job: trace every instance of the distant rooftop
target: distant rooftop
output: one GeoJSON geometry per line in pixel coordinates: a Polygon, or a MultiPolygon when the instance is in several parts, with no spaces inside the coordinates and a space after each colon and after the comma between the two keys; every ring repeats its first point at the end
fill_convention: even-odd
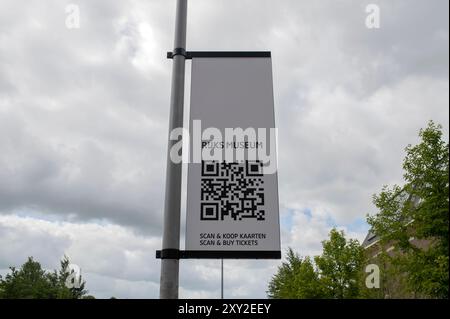
{"type": "Polygon", "coordinates": [[[379,237],[370,230],[369,231],[364,240],[361,247],[366,248],[372,244],[378,241],[379,239],[379,237]]]}

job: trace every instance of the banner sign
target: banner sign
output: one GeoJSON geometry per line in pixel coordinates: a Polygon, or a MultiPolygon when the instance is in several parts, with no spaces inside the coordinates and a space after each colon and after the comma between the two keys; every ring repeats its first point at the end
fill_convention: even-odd
{"type": "Polygon", "coordinates": [[[281,258],[277,170],[276,141],[272,71],[270,52],[203,52],[192,56],[191,93],[189,132],[189,155],[187,190],[186,238],[185,249],[191,258],[281,258]]]}

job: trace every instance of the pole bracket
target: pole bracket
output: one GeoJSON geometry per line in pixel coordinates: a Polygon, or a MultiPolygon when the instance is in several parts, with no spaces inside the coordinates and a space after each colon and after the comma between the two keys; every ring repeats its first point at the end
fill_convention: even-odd
{"type": "Polygon", "coordinates": [[[167,52],[167,58],[172,60],[175,55],[181,55],[185,57],[185,59],[200,58],[259,58],[271,58],[271,51],[187,51],[183,48],[176,48],[171,52],[167,52]]]}
{"type": "Polygon", "coordinates": [[[189,52],[188,52],[183,48],[176,48],[172,51],[174,52],[167,52],[167,57],[168,59],[172,59],[177,55],[181,55],[185,57],[185,59],[191,59],[191,56],[189,52]]]}
{"type": "Polygon", "coordinates": [[[178,259],[182,258],[179,249],[164,249],[160,250],[157,250],[156,253],[156,258],[159,259],[178,259]]]}
{"type": "Polygon", "coordinates": [[[156,251],[156,258],[159,259],[226,259],[281,259],[281,251],[216,251],[194,250],[165,249],[164,249],[156,251]]]}

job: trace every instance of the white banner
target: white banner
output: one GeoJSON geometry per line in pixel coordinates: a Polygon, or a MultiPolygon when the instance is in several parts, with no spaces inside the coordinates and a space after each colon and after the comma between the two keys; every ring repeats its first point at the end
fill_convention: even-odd
{"type": "Polygon", "coordinates": [[[239,58],[239,54],[230,55],[208,54],[192,58],[192,70],[190,116],[190,147],[187,188],[186,245],[186,250],[195,252],[192,256],[203,258],[280,258],[280,237],[276,145],[276,138],[271,60],[270,53],[253,55],[248,53],[239,58]]]}

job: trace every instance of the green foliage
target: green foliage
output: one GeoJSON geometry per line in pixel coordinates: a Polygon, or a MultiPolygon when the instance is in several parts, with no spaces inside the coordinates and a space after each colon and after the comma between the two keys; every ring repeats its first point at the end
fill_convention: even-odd
{"type": "Polygon", "coordinates": [[[377,256],[373,259],[370,255],[366,255],[363,263],[364,267],[362,268],[359,283],[360,285],[358,298],[365,299],[388,299],[392,298],[397,299],[410,298],[411,294],[405,289],[405,277],[403,273],[398,272],[397,267],[393,266],[393,262],[388,253],[384,250],[379,252],[377,256]],[[370,264],[376,264],[379,268],[379,288],[369,288],[365,285],[369,275],[370,274],[365,272],[365,267],[370,264]]]}
{"type": "Polygon", "coordinates": [[[384,186],[380,194],[374,196],[374,203],[380,211],[377,215],[368,217],[368,222],[374,231],[381,239],[381,244],[394,243],[399,253],[390,257],[390,261],[399,274],[404,274],[410,292],[417,296],[436,298],[448,298],[449,275],[449,259],[448,254],[449,242],[449,144],[442,140],[442,127],[431,121],[426,129],[422,129],[419,134],[421,140],[419,144],[414,146],[409,145],[406,149],[406,156],[403,164],[405,184],[403,187],[396,185],[390,188],[384,186]],[[419,247],[410,240],[412,237],[426,244],[426,247],[419,247]]]}
{"type": "Polygon", "coordinates": [[[287,254],[287,261],[282,263],[278,270],[278,273],[273,276],[271,282],[269,283],[268,294],[269,298],[278,299],[299,299],[308,298],[310,299],[322,297],[321,289],[321,285],[318,278],[318,274],[316,273],[312,262],[309,257],[302,258],[295,253],[289,247],[287,254]]]}
{"type": "Polygon", "coordinates": [[[74,272],[69,270],[70,262],[66,255],[61,261],[61,264],[59,272],[57,276],[58,284],[61,288],[59,291],[58,299],[80,299],[88,293],[85,289],[85,282],[80,277],[80,287],[78,288],[73,287],[73,288],[66,288],[66,283],[68,276],[74,272]]]}
{"type": "Polygon", "coordinates": [[[7,274],[0,284],[2,296],[2,298],[27,298],[25,299],[34,298],[51,298],[55,292],[44,270],[41,269],[41,265],[30,257],[27,262],[23,264],[21,268],[18,270],[14,267],[10,267],[11,273],[7,274]]]}
{"type": "Polygon", "coordinates": [[[47,272],[43,270],[39,262],[33,260],[33,257],[29,257],[27,261],[18,270],[14,267],[10,267],[10,272],[4,278],[0,277],[0,299],[74,299],[81,298],[88,292],[84,289],[85,281],[81,283],[80,288],[67,288],[65,283],[69,273],[68,269],[69,263],[69,259],[65,256],[61,261],[61,267],[59,271],[47,272]]]}
{"type": "Polygon", "coordinates": [[[330,239],[323,242],[323,255],[315,257],[315,263],[308,257],[301,258],[289,248],[286,259],[278,269],[278,271],[272,278],[269,284],[267,293],[269,298],[284,299],[304,299],[327,298],[353,298],[357,296],[358,288],[358,282],[362,260],[362,250],[357,240],[346,240],[344,233],[333,229],[330,233],[330,239]]]}
{"type": "Polygon", "coordinates": [[[319,271],[320,279],[324,286],[326,293],[325,297],[341,299],[348,298],[357,298],[359,289],[359,277],[363,259],[363,250],[357,240],[353,239],[347,240],[343,231],[338,231],[332,228],[329,240],[323,242],[323,252],[321,256],[315,256],[315,262],[319,271]]]}

